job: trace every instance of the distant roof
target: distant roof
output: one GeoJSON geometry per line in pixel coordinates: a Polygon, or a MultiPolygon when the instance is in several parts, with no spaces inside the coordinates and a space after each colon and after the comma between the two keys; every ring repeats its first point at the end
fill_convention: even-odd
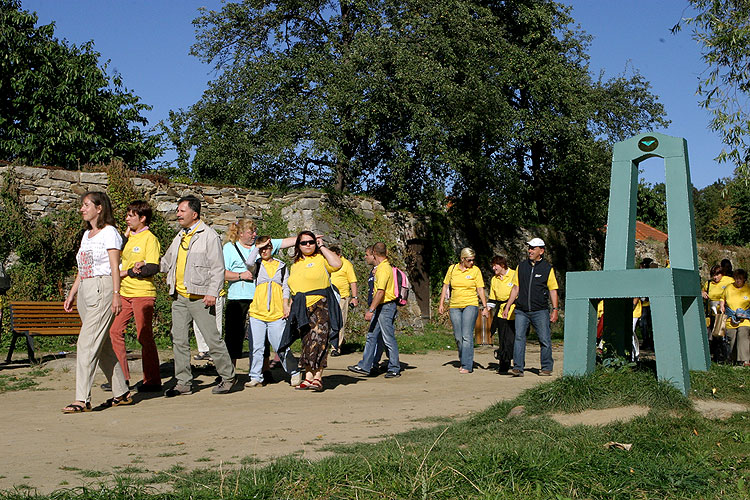
{"type": "Polygon", "coordinates": [[[636,234],[635,236],[637,240],[645,240],[649,239],[658,241],[663,242],[669,238],[667,234],[640,221],[636,221],[636,229],[635,227],[636,234]]]}

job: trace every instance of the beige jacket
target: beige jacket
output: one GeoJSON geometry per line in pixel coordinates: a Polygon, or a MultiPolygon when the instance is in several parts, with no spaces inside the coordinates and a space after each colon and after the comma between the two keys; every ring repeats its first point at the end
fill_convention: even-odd
{"type": "MultiPolygon", "coordinates": [[[[184,283],[188,293],[196,295],[205,295],[218,296],[224,284],[224,263],[220,236],[201,220],[189,244],[184,275],[184,283]]],[[[175,237],[161,260],[160,265],[161,272],[167,273],[167,282],[170,295],[175,293],[176,271],[176,265],[177,257],[182,238],[182,230],[175,237]]]]}

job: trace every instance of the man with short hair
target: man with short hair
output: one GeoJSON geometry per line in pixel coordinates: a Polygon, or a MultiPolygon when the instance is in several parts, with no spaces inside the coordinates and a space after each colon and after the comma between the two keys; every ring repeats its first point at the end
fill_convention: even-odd
{"type": "Polygon", "coordinates": [[[200,219],[201,200],[190,194],[178,200],[177,220],[182,229],[175,237],[161,261],[161,271],[167,273],[167,285],[174,300],[172,304],[172,331],[176,386],[165,393],[167,397],[192,394],[192,375],[190,362],[189,329],[192,320],[196,321],[205,339],[221,380],[211,391],[215,394],[229,393],[236,380],[235,371],[225,344],[221,338],[216,325],[216,302],[224,283],[224,263],[221,240],[218,234],[200,219]]]}
{"type": "Polygon", "coordinates": [[[342,312],[342,324],[338,339],[332,340],[332,347],[330,355],[335,357],[340,355],[340,350],[345,340],[345,329],[348,316],[348,311],[350,303],[355,308],[358,304],[358,297],[357,278],[352,263],[347,259],[341,255],[341,249],[337,246],[332,246],[328,248],[341,258],[342,264],[340,269],[331,273],[331,282],[338,289],[340,296],[339,304],[342,312]]]}
{"type": "Polygon", "coordinates": [[[514,366],[510,373],[515,377],[522,377],[524,373],[526,341],[528,328],[530,323],[534,326],[541,346],[540,358],[541,364],[540,376],[551,376],[553,367],[550,324],[558,320],[558,285],[553,268],[543,257],[545,250],[545,242],[539,238],[534,238],[528,241],[528,258],[519,264],[516,269],[510,296],[503,311],[503,318],[507,319],[512,305],[516,303],[515,314],[515,335],[513,360],[514,366]],[[549,311],[549,300],[552,304],[552,312],[549,311]]]}
{"type": "Polygon", "coordinates": [[[374,295],[365,314],[365,320],[370,321],[370,326],[367,336],[362,360],[356,365],[349,366],[348,370],[360,375],[369,376],[375,363],[378,341],[381,336],[389,357],[388,370],[384,378],[395,378],[400,376],[400,368],[398,347],[395,335],[395,327],[394,323],[397,310],[397,306],[394,286],[393,269],[387,258],[387,250],[384,243],[379,242],[373,245],[372,252],[375,264],[374,295]]]}

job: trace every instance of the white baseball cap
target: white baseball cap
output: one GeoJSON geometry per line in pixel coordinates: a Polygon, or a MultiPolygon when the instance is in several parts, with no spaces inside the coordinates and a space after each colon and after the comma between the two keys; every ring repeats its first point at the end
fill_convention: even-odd
{"type": "Polygon", "coordinates": [[[536,237],[527,242],[528,246],[533,247],[545,247],[545,242],[540,238],[536,237]]]}

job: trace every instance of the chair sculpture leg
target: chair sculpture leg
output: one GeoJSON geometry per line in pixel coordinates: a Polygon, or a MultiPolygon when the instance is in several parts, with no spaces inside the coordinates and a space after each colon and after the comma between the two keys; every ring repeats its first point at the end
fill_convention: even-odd
{"type": "Polygon", "coordinates": [[[683,393],[687,395],[690,389],[690,384],[684,322],[682,298],[673,296],[651,297],[651,304],[652,322],[654,334],[654,344],[658,379],[668,381],[683,393]]]}
{"type": "Polygon", "coordinates": [[[708,344],[708,337],[705,325],[705,314],[703,310],[702,303],[695,297],[683,297],[683,306],[688,366],[690,370],[705,371],[710,368],[710,352],[708,344]]]}
{"type": "Polygon", "coordinates": [[[596,339],[596,329],[597,321],[595,304],[590,299],[576,299],[566,301],[565,329],[564,358],[563,375],[581,375],[592,373],[595,367],[596,339]]]}

